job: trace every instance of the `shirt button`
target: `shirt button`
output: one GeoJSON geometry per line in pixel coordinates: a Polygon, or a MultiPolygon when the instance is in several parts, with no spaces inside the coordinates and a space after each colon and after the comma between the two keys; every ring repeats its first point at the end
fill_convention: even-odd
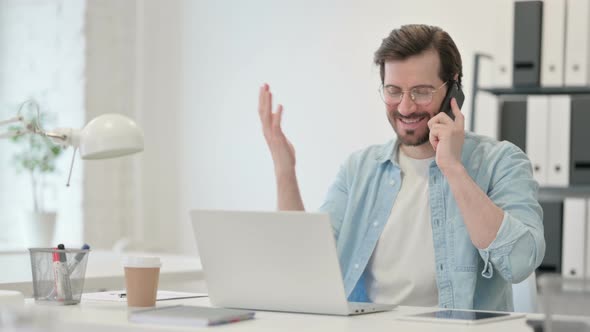
{"type": "Polygon", "coordinates": [[[378,222],[374,222],[373,225],[374,226],[376,227],[380,224],[378,222]]]}
{"type": "Polygon", "coordinates": [[[389,184],[392,186],[396,185],[395,184],[395,180],[390,180],[389,184]]]}
{"type": "Polygon", "coordinates": [[[359,267],[359,264],[355,264],[354,267],[356,269],[360,268],[359,267]]]}

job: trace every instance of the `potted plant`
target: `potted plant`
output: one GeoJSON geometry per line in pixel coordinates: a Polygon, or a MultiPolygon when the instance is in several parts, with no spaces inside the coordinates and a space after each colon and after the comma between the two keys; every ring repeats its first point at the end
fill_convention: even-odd
{"type": "Polygon", "coordinates": [[[29,240],[29,246],[46,247],[53,246],[53,239],[57,213],[46,208],[45,203],[45,191],[47,184],[47,175],[56,172],[56,161],[63,151],[62,147],[51,142],[50,138],[37,134],[31,133],[31,128],[40,128],[42,122],[48,118],[47,114],[40,112],[38,104],[33,101],[27,101],[21,105],[19,112],[25,110],[24,119],[21,126],[12,126],[10,130],[25,133],[12,138],[13,142],[21,147],[14,155],[12,160],[18,173],[26,172],[30,179],[33,202],[33,209],[29,214],[29,220],[25,228],[26,236],[29,240]]]}

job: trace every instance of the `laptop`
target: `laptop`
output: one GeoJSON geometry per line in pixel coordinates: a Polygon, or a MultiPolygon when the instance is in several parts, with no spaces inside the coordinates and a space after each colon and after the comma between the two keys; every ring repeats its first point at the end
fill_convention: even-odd
{"type": "Polygon", "coordinates": [[[371,303],[351,303],[347,301],[329,215],[327,214],[292,211],[276,212],[259,212],[192,210],[190,214],[211,302],[215,306],[230,308],[338,315],[351,315],[390,310],[397,306],[371,303]]]}

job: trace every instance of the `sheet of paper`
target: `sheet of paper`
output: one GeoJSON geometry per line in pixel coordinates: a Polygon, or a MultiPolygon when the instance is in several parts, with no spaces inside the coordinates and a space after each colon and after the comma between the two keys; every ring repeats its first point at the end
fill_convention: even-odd
{"type": "MultiPolygon", "coordinates": [[[[83,293],[81,297],[82,301],[105,301],[122,302],[126,302],[126,293],[124,289],[119,291],[111,291],[91,293],[83,293]]],[[[179,292],[160,290],[157,293],[157,301],[170,300],[176,299],[191,298],[206,297],[208,293],[199,293],[179,292]]]]}

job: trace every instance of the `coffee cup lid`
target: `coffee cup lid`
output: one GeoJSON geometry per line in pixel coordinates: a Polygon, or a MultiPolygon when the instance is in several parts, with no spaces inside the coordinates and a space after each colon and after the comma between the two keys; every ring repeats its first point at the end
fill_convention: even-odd
{"type": "Polygon", "coordinates": [[[122,264],[125,267],[150,268],[161,267],[160,257],[135,256],[127,256],[123,258],[122,264]]]}

